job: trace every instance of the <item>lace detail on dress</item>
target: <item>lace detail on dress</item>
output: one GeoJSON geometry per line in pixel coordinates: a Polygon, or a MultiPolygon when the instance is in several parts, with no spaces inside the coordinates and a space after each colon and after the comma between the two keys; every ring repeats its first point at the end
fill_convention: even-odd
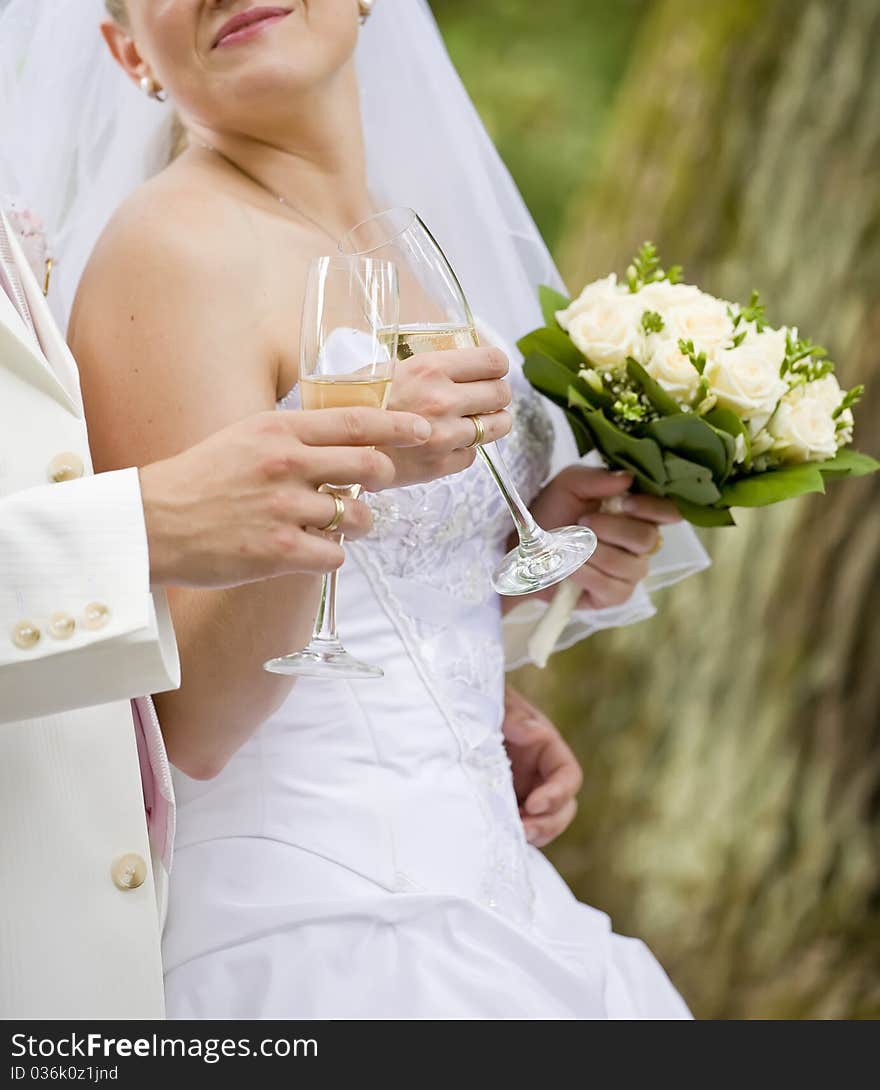
{"type": "MultiPolygon", "coordinates": [[[[401,578],[419,580],[465,603],[485,602],[491,595],[490,575],[504,551],[513,528],[509,512],[490,474],[479,458],[466,472],[425,484],[385,492],[367,497],[374,517],[374,528],[367,542],[382,553],[384,569],[401,578]]],[[[520,377],[511,407],[514,421],[511,433],[500,445],[505,461],[527,502],[537,493],[548,473],[553,443],[553,426],[538,397],[520,377]]]]}
{"type": "MultiPolygon", "coordinates": [[[[486,871],[479,895],[483,904],[526,926],[532,917],[533,894],[526,867],[526,844],[496,710],[502,706],[504,667],[499,604],[490,584],[490,574],[504,553],[512,528],[511,517],[488,471],[479,460],[463,474],[368,497],[375,525],[368,539],[348,547],[386,605],[459,745],[461,762],[477,792],[486,821],[486,871]]],[[[553,440],[553,426],[539,399],[518,372],[510,376],[514,390],[512,432],[502,446],[506,462],[526,501],[534,497],[549,472],[553,440]]]]}

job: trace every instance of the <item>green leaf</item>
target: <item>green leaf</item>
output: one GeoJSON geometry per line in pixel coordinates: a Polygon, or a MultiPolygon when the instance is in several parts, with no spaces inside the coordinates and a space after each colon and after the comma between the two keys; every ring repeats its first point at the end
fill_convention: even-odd
{"type": "Polygon", "coordinates": [[[834,458],[815,464],[823,475],[834,476],[849,476],[858,477],[868,475],[880,469],[880,462],[869,456],[850,449],[841,449],[834,458]]]}
{"type": "Polygon", "coordinates": [[[691,479],[682,479],[666,484],[666,495],[674,500],[681,499],[699,506],[712,506],[720,497],[720,491],[710,478],[706,480],[691,479]]]}
{"type": "Polygon", "coordinates": [[[579,454],[581,457],[595,448],[592,436],[579,414],[566,409],[566,417],[573,433],[579,454]]]}
{"type": "Polygon", "coordinates": [[[524,373],[535,389],[564,410],[581,456],[595,448],[591,433],[584,423],[580,412],[572,411],[569,405],[569,393],[574,394],[588,411],[594,411],[595,407],[571,385],[572,375],[566,368],[542,355],[536,353],[527,357],[523,366],[524,373]]]}
{"type": "Polygon", "coordinates": [[[539,299],[545,323],[550,328],[560,328],[556,317],[556,312],[568,308],[571,302],[565,295],[546,285],[540,285],[539,290],[539,299]]]}
{"type": "Polygon", "coordinates": [[[707,467],[717,481],[723,481],[729,474],[732,462],[733,439],[728,436],[730,450],[719,432],[699,417],[692,414],[678,413],[652,422],[648,428],[649,434],[659,442],[664,448],[707,467]]]}
{"type": "Polygon", "coordinates": [[[640,386],[655,409],[664,416],[681,413],[681,408],[675,401],[645,370],[640,364],[631,357],[627,357],[627,371],[631,379],[640,386]]]}
{"type": "Polygon", "coordinates": [[[524,357],[532,353],[541,353],[575,373],[587,366],[584,356],[575,346],[566,333],[558,328],[542,328],[533,331],[522,338],[517,345],[524,357]]]}
{"type": "Polygon", "coordinates": [[[711,473],[707,468],[671,453],[665,453],[664,462],[669,480],[666,487],[666,492],[670,497],[683,499],[701,506],[713,504],[720,498],[720,492],[713,480],[711,473]]]}
{"type": "Polygon", "coordinates": [[[712,480],[711,473],[706,467],[694,462],[680,457],[672,453],[668,452],[663,455],[669,481],[675,481],[686,479],[701,479],[712,480]]]}
{"type": "Polygon", "coordinates": [[[727,431],[719,429],[713,427],[713,430],[725,447],[727,458],[727,467],[723,479],[727,479],[732,472],[736,450],[736,443],[734,437],[730,435],[727,431]]]}
{"type": "Polygon", "coordinates": [[[566,395],[566,404],[568,408],[575,408],[589,412],[597,410],[604,411],[611,407],[613,402],[611,397],[603,392],[596,391],[589,383],[584,380],[578,379],[575,385],[569,385],[566,395]]]}
{"type": "Polygon", "coordinates": [[[718,430],[724,431],[735,438],[738,435],[742,435],[747,441],[749,437],[747,427],[737,414],[729,409],[716,407],[701,417],[708,423],[718,430]]]}
{"type": "Polygon", "coordinates": [[[825,491],[822,475],[815,464],[804,464],[772,470],[746,477],[726,485],[721,490],[722,503],[732,507],[751,507],[768,505],[804,494],[825,491]]]}
{"type": "Polygon", "coordinates": [[[597,448],[608,461],[625,469],[636,470],[647,478],[657,487],[665,486],[667,477],[662,452],[654,440],[647,438],[639,438],[628,434],[611,422],[600,411],[584,412],[584,419],[593,436],[597,448]]]}
{"type": "Polygon", "coordinates": [[[732,526],[736,524],[731,511],[722,507],[704,506],[693,504],[679,498],[674,498],[673,501],[683,518],[692,524],[701,527],[711,527],[732,526]]]}
{"type": "Polygon", "coordinates": [[[666,489],[665,485],[657,483],[647,476],[634,464],[621,457],[615,463],[618,468],[625,470],[633,475],[634,481],[634,490],[651,494],[660,497],[666,497],[666,489]]]}
{"type": "Polygon", "coordinates": [[[738,435],[742,436],[745,444],[745,457],[744,464],[747,469],[751,467],[751,441],[747,427],[734,411],[718,407],[703,415],[702,419],[712,426],[715,430],[726,434],[734,440],[733,450],[735,455],[736,444],[735,440],[738,435]]]}
{"type": "Polygon", "coordinates": [[[523,371],[530,383],[543,394],[565,407],[569,404],[568,391],[573,386],[588,403],[590,410],[600,407],[604,403],[599,399],[604,395],[599,395],[585,382],[563,365],[543,354],[535,352],[527,356],[523,365],[523,371]]]}

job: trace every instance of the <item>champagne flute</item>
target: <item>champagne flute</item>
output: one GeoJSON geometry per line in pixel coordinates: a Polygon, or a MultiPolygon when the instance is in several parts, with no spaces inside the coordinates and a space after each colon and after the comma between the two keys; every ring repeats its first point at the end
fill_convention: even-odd
{"type": "MultiPolygon", "coordinates": [[[[359,406],[385,408],[389,397],[397,349],[399,292],[396,266],[386,260],[339,256],[314,258],[308,272],[301,331],[300,389],[303,410],[359,406]]],[[[303,650],[267,661],[263,669],[274,674],[344,679],[383,677],[383,669],[358,660],[345,649],[337,633],[336,604],[338,571],[324,576],[311,640],[303,650]]],[[[358,497],[361,486],[328,481],[320,490],[342,499],[358,497]]]]}
{"type": "MultiPolygon", "coordinates": [[[[395,208],[378,213],[351,229],[339,246],[344,254],[392,260],[399,268],[401,301],[398,358],[402,363],[413,355],[425,352],[479,346],[479,339],[467,299],[451,266],[436,240],[416,213],[410,208],[395,208]]],[[[548,532],[539,527],[523,502],[496,443],[478,445],[478,451],[496,483],[510,511],[519,536],[519,545],[507,554],[491,576],[494,589],[505,596],[527,594],[557,584],[582,566],[592,555],[598,542],[594,533],[584,526],[570,526],[548,532]]]]}

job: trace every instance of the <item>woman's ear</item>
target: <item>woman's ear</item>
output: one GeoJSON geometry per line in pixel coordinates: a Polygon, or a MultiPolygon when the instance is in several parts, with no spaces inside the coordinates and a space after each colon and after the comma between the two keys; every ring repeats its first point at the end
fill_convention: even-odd
{"type": "Polygon", "coordinates": [[[101,24],[101,32],[111,53],[118,64],[134,83],[139,84],[144,77],[152,78],[149,66],[139,53],[136,43],[126,31],[116,23],[112,21],[106,21],[101,24]]]}

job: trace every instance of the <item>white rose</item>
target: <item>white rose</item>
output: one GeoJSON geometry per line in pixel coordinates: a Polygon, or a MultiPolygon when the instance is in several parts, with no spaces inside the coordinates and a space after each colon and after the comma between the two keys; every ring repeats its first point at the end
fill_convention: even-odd
{"type": "Polygon", "coordinates": [[[632,303],[633,295],[594,300],[569,321],[568,333],[572,341],[598,371],[614,370],[623,367],[628,356],[638,359],[643,358],[645,341],[641,326],[641,311],[632,303]]]}
{"type": "Polygon", "coordinates": [[[821,461],[834,456],[838,447],[836,423],[829,408],[822,399],[811,395],[809,386],[800,386],[792,390],[782,400],[768,425],[768,430],[774,440],[773,449],[783,462],[798,463],[809,461],[821,461]]]}
{"type": "MultiPolygon", "coordinates": [[[[743,344],[756,347],[779,369],[785,359],[787,346],[787,334],[785,329],[776,329],[766,328],[760,332],[751,324],[747,328],[747,336],[743,344]]],[[[743,327],[739,327],[741,332],[743,327]]]]}
{"type": "MultiPolygon", "coordinates": [[[[832,372],[810,383],[805,388],[805,396],[816,398],[833,414],[840,406],[844,397],[844,392],[841,388],[836,377],[832,372]]],[[[853,413],[850,409],[846,409],[835,418],[836,426],[836,438],[838,447],[845,446],[852,442],[853,437],[854,421],[853,413]]]]}
{"type": "Polygon", "coordinates": [[[843,400],[844,394],[834,373],[829,373],[821,378],[807,384],[805,391],[807,395],[821,401],[828,409],[832,413],[838,408],[843,400]]]}
{"type": "Polygon", "coordinates": [[[762,428],[757,431],[751,438],[751,456],[755,458],[768,452],[774,446],[774,438],[766,429],[762,428]]]}
{"type": "Polygon", "coordinates": [[[651,353],[644,370],[668,393],[679,403],[690,404],[694,398],[701,380],[701,376],[688,357],[681,352],[677,340],[661,333],[648,338],[648,348],[651,353]]]}
{"type": "Polygon", "coordinates": [[[780,357],[775,342],[766,343],[764,334],[735,348],[717,352],[706,367],[705,375],[711,390],[717,397],[718,405],[733,410],[743,419],[749,420],[754,417],[768,416],[788,389],[786,382],[780,378],[779,372],[784,352],[780,357]]]}
{"type": "Polygon", "coordinates": [[[732,343],[735,331],[725,302],[698,291],[696,295],[673,304],[663,314],[668,334],[678,339],[693,341],[696,350],[712,356],[732,343]]]}
{"type": "Polygon", "coordinates": [[[637,292],[635,297],[645,310],[655,311],[663,315],[666,310],[681,305],[690,304],[699,299],[703,294],[696,286],[681,284],[672,284],[667,279],[646,285],[637,292]]]}
{"type": "Polygon", "coordinates": [[[572,319],[595,302],[619,298],[628,294],[628,289],[617,284],[616,273],[605,278],[588,284],[578,298],[572,301],[569,307],[556,313],[557,320],[562,328],[568,331],[572,319]]]}

